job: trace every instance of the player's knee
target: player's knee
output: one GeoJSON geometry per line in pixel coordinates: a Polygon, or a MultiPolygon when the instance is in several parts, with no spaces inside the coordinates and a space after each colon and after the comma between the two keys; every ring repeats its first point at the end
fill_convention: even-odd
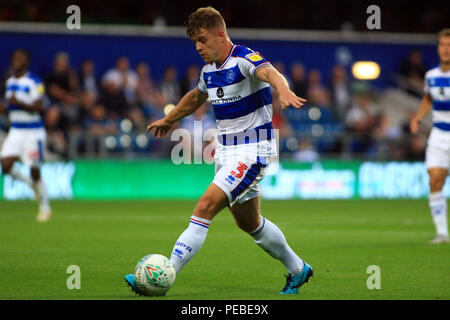
{"type": "Polygon", "coordinates": [[[40,179],[40,172],[39,168],[31,168],[31,176],[34,182],[35,181],[39,181],[40,179]]]}
{"type": "Polygon", "coordinates": [[[13,164],[13,162],[9,161],[4,159],[4,160],[1,161],[1,168],[3,173],[9,173],[11,171],[13,164]]]}
{"type": "Polygon", "coordinates": [[[254,229],[253,230],[248,227],[248,225],[241,223],[240,222],[236,220],[236,222],[235,220],[236,224],[238,227],[239,228],[245,232],[248,232],[246,233],[253,231],[254,229]]]}
{"type": "Polygon", "coordinates": [[[445,181],[445,177],[441,177],[440,175],[430,175],[429,179],[429,183],[431,192],[436,192],[441,191],[444,185],[445,181]]]}
{"type": "Polygon", "coordinates": [[[241,221],[235,220],[236,224],[239,228],[245,232],[249,233],[257,229],[259,225],[258,223],[247,221],[241,221]]]}
{"type": "Polygon", "coordinates": [[[216,204],[211,197],[202,197],[198,202],[194,210],[194,215],[203,218],[210,220],[214,217],[216,213],[216,209],[217,205],[216,204]]]}

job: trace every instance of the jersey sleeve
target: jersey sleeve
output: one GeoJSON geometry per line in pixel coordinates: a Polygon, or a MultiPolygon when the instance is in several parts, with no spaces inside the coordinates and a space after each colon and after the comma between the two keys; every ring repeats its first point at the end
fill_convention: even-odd
{"type": "Polygon", "coordinates": [[[45,95],[45,88],[43,83],[41,79],[35,76],[33,78],[33,84],[30,89],[30,97],[34,104],[34,102],[35,102],[43,99],[45,95]]]}
{"type": "Polygon", "coordinates": [[[236,56],[240,57],[239,62],[240,69],[244,76],[252,78],[256,77],[255,76],[255,72],[260,66],[265,65],[271,63],[263,57],[260,53],[245,47],[241,46],[236,50],[236,56]]]}
{"type": "Polygon", "coordinates": [[[207,93],[207,89],[206,84],[203,78],[203,68],[200,74],[199,79],[198,86],[197,86],[199,91],[203,93],[207,93]]]}

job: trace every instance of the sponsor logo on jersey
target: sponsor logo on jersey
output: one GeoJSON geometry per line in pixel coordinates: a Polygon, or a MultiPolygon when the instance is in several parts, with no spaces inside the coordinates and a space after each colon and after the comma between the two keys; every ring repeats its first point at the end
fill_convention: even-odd
{"type": "Polygon", "coordinates": [[[242,98],[240,95],[237,96],[229,98],[221,99],[213,99],[209,101],[213,104],[222,104],[231,102],[239,100],[242,98]]]}
{"type": "Polygon", "coordinates": [[[255,62],[259,61],[263,59],[259,54],[255,53],[250,53],[245,56],[247,59],[252,61],[255,62]]]}
{"type": "Polygon", "coordinates": [[[216,92],[216,94],[219,98],[223,98],[224,94],[224,92],[222,88],[220,87],[219,87],[216,92]]]}

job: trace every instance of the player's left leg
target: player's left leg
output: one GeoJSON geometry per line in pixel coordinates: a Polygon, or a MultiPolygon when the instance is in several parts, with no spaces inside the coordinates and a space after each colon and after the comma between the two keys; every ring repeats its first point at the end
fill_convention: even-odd
{"type": "Polygon", "coordinates": [[[36,218],[40,222],[47,222],[50,218],[52,213],[49,201],[45,184],[41,177],[40,167],[36,166],[31,167],[32,187],[35,193],[36,197],[39,202],[39,213],[36,218]]]}
{"type": "Polygon", "coordinates": [[[38,222],[47,222],[50,218],[52,213],[48,197],[45,183],[41,176],[41,165],[44,161],[45,156],[46,134],[44,129],[37,129],[35,130],[30,130],[25,132],[24,135],[26,139],[24,143],[22,156],[21,157],[24,163],[30,166],[32,182],[31,186],[35,194],[35,198],[39,203],[39,212],[36,218],[38,222]]]}
{"type": "Polygon", "coordinates": [[[254,238],[255,243],[273,257],[281,261],[284,265],[289,273],[287,277],[286,285],[281,293],[286,294],[294,294],[298,292],[298,288],[303,284],[308,281],[309,277],[313,275],[313,271],[311,267],[300,258],[289,246],[283,233],[276,225],[266,218],[260,215],[260,197],[258,196],[241,203],[236,203],[229,208],[234,217],[239,228],[248,233],[254,238]]]}

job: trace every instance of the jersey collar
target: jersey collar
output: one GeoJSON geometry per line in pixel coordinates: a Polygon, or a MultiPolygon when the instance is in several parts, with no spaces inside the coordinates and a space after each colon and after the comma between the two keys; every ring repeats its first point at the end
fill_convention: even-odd
{"type": "Polygon", "coordinates": [[[236,46],[237,45],[233,45],[231,49],[230,48],[230,52],[225,60],[220,66],[221,67],[217,67],[217,70],[219,70],[223,68],[226,64],[230,58],[236,46]]]}

